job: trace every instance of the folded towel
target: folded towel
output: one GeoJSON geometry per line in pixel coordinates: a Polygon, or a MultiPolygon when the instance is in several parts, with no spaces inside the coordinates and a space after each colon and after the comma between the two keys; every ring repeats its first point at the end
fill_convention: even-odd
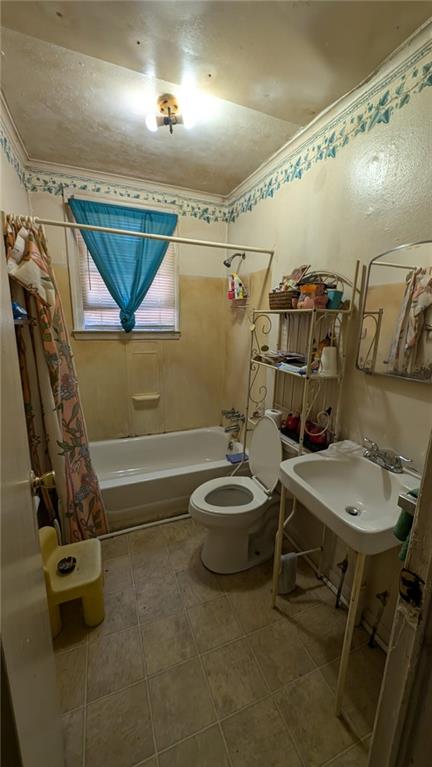
{"type": "Polygon", "coordinates": [[[226,454],[226,457],[229,462],[233,464],[237,464],[241,462],[242,461],[246,461],[248,460],[248,456],[247,454],[243,452],[244,453],[236,453],[226,454]]]}
{"type": "Polygon", "coordinates": [[[393,532],[396,537],[402,542],[406,541],[410,533],[412,525],[413,520],[413,516],[408,512],[404,510],[401,510],[398,520],[394,528],[393,532]]]}
{"type": "Polygon", "coordinates": [[[399,558],[403,563],[405,560],[407,555],[410,538],[410,533],[403,543],[400,550],[399,554],[399,558]]]}

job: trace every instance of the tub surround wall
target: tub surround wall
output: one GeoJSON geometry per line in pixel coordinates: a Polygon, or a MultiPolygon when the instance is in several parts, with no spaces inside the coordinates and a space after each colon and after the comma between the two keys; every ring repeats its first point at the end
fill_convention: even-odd
{"type": "MultiPolygon", "coordinates": [[[[316,122],[272,162],[264,166],[239,189],[231,201],[233,222],[228,227],[228,240],[249,243],[272,242],[275,248],[272,283],[276,286],[281,276],[299,264],[310,263],[317,268],[334,269],[352,278],[357,258],[364,265],[374,256],[396,245],[432,237],[430,191],[431,165],[432,73],[432,45],[430,27],[409,44],[373,79],[316,122]],[[343,138],[349,132],[351,138],[344,144],[343,138]]],[[[343,436],[361,442],[364,435],[411,457],[418,468],[422,468],[431,427],[432,386],[365,375],[355,369],[358,311],[349,347],[348,368],[341,411],[343,436]]],[[[386,589],[392,593],[380,627],[380,635],[388,640],[397,592],[400,564],[396,549],[370,559],[367,585],[365,617],[372,623],[378,607],[375,594],[386,589]]],[[[247,376],[244,347],[247,332],[248,318],[233,322],[227,337],[226,399],[236,407],[243,407],[247,376]],[[238,348],[240,336],[242,353],[238,348]]],[[[308,512],[301,510],[291,525],[292,534],[303,549],[321,544],[321,526],[308,512]]],[[[330,533],[325,547],[330,578],[336,583],[340,573],[335,564],[345,556],[345,548],[330,533]]],[[[245,266],[255,272],[262,264],[252,255],[245,266]]]]}
{"type": "MultiPolygon", "coordinates": [[[[222,405],[225,351],[225,326],[227,314],[224,297],[225,285],[223,261],[226,251],[182,245],[179,256],[180,338],[163,340],[136,340],[125,336],[111,340],[75,339],[72,334],[73,326],[66,248],[65,230],[47,227],[50,251],[65,311],[79,378],[81,394],[90,440],[98,440],[199,427],[218,424],[222,405]],[[160,400],[156,404],[136,406],[130,395],[148,392],[160,392],[160,400]]],[[[226,224],[222,222],[207,223],[189,216],[179,216],[179,236],[222,241],[226,240],[226,224]]],[[[45,192],[32,192],[31,196],[34,215],[60,221],[64,216],[62,198],[45,192]]],[[[69,252],[73,258],[73,246],[69,252]]]]}
{"type": "MultiPolygon", "coordinates": [[[[246,273],[244,278],[249,294],[247,308],[238,308],[230,307],[227,313],[227,320],[229,331],[227,337],[225,353],[225,367],[229,374],[225,376],[223,399],[225,403],[238,409],[243,413],[245,412],[247,395],[247,379],[250,350],[250,311],[254,308],[268,307],[268,294],[271,283],[271,269],[261,269],[254,272],[246,273]]],[[[264,372],[261,368],[257,373],[254,391],[258,390],[260,383],[265,383],[266,377],[264,372]]],[[[255,408],[251,404],[251,411],[255,408]]]]}
{"type": "MultiPolygon", "coordinates": [[[[109,439],[134,435],[202,427],[219,423],[223,391],[225,339],[224,326],[223,292],[224,282],[221,278],[180,275],[181,335],[178,340],[145,341],[135,340],[71,340],[79,378],[82,401],[91,440],[109,439]],[[130,395],[157,391],[161,395],[158,405],[147,408],[133,405],[130,395]]],[[[72,320],[67,267],[56,264],[55,272],[67,318],[68,327],[72,329],[72,320]]]]}

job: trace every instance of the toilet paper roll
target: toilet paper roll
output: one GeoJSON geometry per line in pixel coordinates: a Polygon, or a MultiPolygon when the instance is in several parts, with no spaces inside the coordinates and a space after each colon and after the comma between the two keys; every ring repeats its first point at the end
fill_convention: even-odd
{"type": "Polygon", "coordinates": [[[323,348],[321,355],[320,366],[319,371],[320,375],[325,376],[337,376],[337,351],[336,347],[332,346],[328,346],[323,348]]]}
{"type": "Polygon", "coordinates": [[[274,409],[266,409],[265,411],[265,415],[269,417],[274,421],[278,428],[280,428],[281,424],[282,416],[282,411],[274,409]]]}

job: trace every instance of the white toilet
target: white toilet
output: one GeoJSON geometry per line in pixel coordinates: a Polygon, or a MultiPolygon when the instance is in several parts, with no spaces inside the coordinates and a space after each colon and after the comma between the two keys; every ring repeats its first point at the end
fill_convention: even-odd
{"type": "Polygon", "coordinates": [[[265,416],[258,421],[253,433],[249,450],[249,461],[252,477],[236,476],[226,476],[209,481],[203,484],[192,493],[189,504],[189,511],[192,518],[208,529],[201,555],[202,563],[210,570],[216,573],[225,574],[243,571],[270,558],[273,552],[275,531],[277,526],[277,515],[272,495],[278,481],[282,452],[279,430],[271,418],[265,416]]]}

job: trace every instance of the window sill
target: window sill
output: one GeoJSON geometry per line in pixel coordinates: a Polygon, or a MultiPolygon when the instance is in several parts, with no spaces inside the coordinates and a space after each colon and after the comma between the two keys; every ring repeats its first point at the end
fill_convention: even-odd
{"type": "Polygon", "coordinates": [[[75,340],[119,340],[126,342],[137,340],[147,340],[151,341],[164,340],[178,340],[181,335],[180,331],[148,331],[134,330],[129,333],[118,330],[72,330],[72,335],[75,340]]]}

